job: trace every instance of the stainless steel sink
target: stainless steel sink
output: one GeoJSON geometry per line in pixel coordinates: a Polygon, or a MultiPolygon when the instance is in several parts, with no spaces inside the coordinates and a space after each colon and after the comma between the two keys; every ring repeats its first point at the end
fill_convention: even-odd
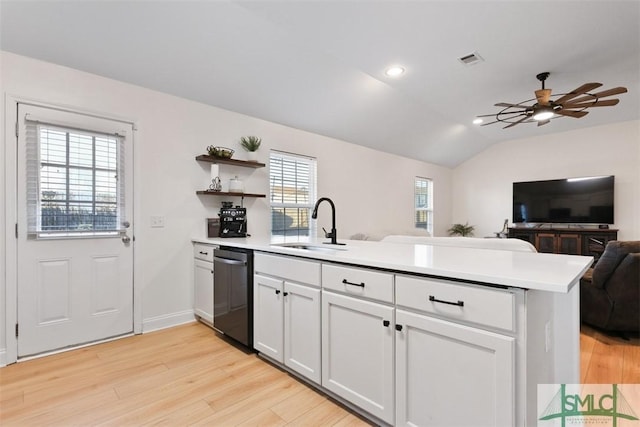
{"type": "Polygon", "coordinates": [[[288,248],[305,250],[314,251],[327,251],[329,252],[335,250],[346,251],[347,249],[345,246],[329,244],[323,245],[316,245],[307,243],[293,242],[285,243],[273,244],[270,246],[275,246],[288,248]]]}

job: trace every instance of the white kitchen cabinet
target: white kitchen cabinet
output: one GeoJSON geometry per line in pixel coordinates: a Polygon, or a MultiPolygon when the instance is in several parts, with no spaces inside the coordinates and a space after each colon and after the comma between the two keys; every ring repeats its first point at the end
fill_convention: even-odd
{"type": "Polygon", "coordinates": [[[391,425],[394,419],[394,307],[384,304],[335,293],[323,289],[322,304],[322,383],[323,387],[391,425]]]}
{"type": "Polygon", "coordinates": [[[439,427],[456,426],[460,427],[507,426],[514,425],[515,398],[514,393],[514,360],[515,338],[435,318],[398,309],[396,315],[396,426],[435,426],[439,427]]]}
{"type": "Polygon", "coordinates": [[[321,313],[321,293],[320,289],[299,285],[284,281],[284,362],[286,366],[317,383],[321,383],[321,313]]]}
{"type": "Polygon", "coordinates": [[[261,353],[280,363],[284,363],[283,344],[284,333],[283,324],[283,292],[284,283],[281,279],[277,279],[255,274],[254,279],[254,348],[261,353]]]}
{"type": "Polygon", "coordinates": [[[194,244],[194,313],[201,321],[209,326],[213,325],[214,302],[213,301],[213,289],[214,285],[213,278],[213,254],[214,246],[201,244],[194,244]]]}
{"type": "Polygon", "coordinates": [[[278,257],[256,253],[254,261],[255,270],[254,281],[254,347],[257,351],[312,381],[321,384],[321,335],[320,308],[321,292],[319,287],[320,281],[320,263],[284,257],[278,257]],[[293,278],[305,283],[293,282],[293,278]]]}

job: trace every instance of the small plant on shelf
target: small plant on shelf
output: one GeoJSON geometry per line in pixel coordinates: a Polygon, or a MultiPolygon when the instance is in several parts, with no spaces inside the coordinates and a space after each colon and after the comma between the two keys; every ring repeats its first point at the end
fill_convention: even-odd
{"type": "Polygon", "coordinates": [[[453,224],[451,228],[448,231],[449,235],[452,236],[458,236],[469,237],[473,236],[473,232],[475,227],[472,225],[468,225],[468,223],[463,224],[453,224]]]}
{"type": "Polygon", "coordinates": [[[258,150],[261,144],[261,138],[260,138],[256,136],[243,136],[240,140],[241,145],[246,151],[250,152],[254,152],[258,150]]]}

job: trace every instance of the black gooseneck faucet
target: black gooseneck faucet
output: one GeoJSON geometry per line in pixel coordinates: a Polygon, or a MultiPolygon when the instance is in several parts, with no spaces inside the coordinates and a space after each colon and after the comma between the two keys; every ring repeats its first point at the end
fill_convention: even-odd
{"type": "Polygon", "coordinates": [[[337,238],[337,231],[335,227],[336,226],[335,213],[335,206],[332,200],[323,196],[322,198],[318,199],[314,207],[312,214],[312,219],[317,219],[317,214],[318,208],[321,202],[326,201],[330,204],[332,212],[332,225],[331,230],[332,231],[328,232],[323,228],[324,233],[326,238],[330,238],[331,242],[329,243],[338,245],[337,238]]]}

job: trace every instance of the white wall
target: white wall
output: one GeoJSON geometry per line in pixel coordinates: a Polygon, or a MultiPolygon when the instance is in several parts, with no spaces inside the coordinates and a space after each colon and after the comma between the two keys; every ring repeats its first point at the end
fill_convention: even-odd
{"type": "MultiPolygon", "coordinates": [[[[135,192],[138,222],[134,223],[136,236],[135,265],[139,286],[142,290],[142,316],[147,325],[154,320],[182,316],[192,308],[192,248],[190,237],[205,234],[205,218],[215,216],[220,204],[220,197],[197,196],[194,191],[206,188],[209,182],[209,165],[193,160],[210,144],[238,149],[237,158],[243,158],[243,153],[236,141],[243,135],[255,134],[263,137],[263,148],[259,151],[260,161],[266,162],[270,148],[318,157],[318,195],[332,198],[336,204],[338,237],[343,238],[358,232],[376,234],[413,230],[413,178],[418,175],[433,178],[435,187],[435,234],[444,235],[450,222],[451,169],[446,168],[376,151],[333,139],[298,130],[90,74],[8,53],[3,51],[0,55],[0,89],[2,94],[81,109],[136,121],[138,130],[135,135],[137,178],[135,192]],[[151,215],[165,216],[165,228],[150,228],[151,215]]],[[[236,174],[244,179],[246,192],[268,193],[267,168],[252,170],[235,167],[222,167],[224,180],[236,174]]],[[[269,233],[268,199],[246,199],[250,232],[256,235],[269,233]]],[[[4,292],[6,288],[5,271],[5,254],[0,252],[3,273],[0,278],[0,362],[5,342],[4,292]]],[[[15,221],[11,213],[5,218],[6,197],[13,197],[12,189],[4,189],[5,154],[2,149],[0,160],[2,166],[0,223],[15,221]]],[[[3,225],[0,231],[0,243],[15,251],[14,240],[3,225]]],[[[321,206],[319,225],[330,226],[329,206],[321,206]]],[[[5,146],[16,143],[8,137],[5,146]]],[[[13,118],[8,118],[8,126],[13,126],[13,118]]]]}
{"type": "Polygon", "coordinates": [[[493,146],[454,169],[453,176],[453,222],[467,222],[476,226],[476,236],[487,236],[501,229],[504,219],[512,220],[512,182],[615,174],[614,215],[615,224],[611,227],[619,229],[618,240],[640,240],[640,121],[631,121],[610,125],[587,128],[544,136],[504,142],[493,146]]]}

